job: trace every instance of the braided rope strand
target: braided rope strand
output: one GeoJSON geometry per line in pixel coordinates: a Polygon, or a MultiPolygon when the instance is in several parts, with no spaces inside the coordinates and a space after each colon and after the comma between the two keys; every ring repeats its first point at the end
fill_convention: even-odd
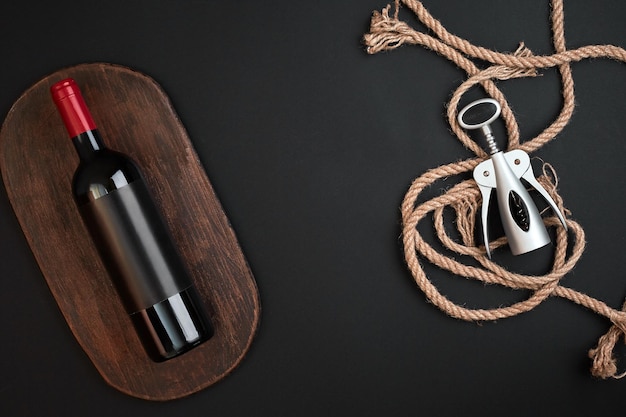
{"type": "MultiPolygon", "coordinates": [[[[589,45],[568,51],[565,44],[563,0],[552,0],[551,27],[555,54],[536,56],[522,44],[515,53],[502,53],[478,46],[447,31],[441,23],[431,15],[419,0],[395,0],[395,13],[390,15],[391,5],[373,13],[370,30],[363,38],[369,54],[396,49],[403,45],[418,45],[438,53],[465,71],[469,76],[454,92],[447,106],[447,118],[453,132],[465,147],[474,153],[476,157],[431,169],[413,181],[401,205],[405,259],[414,280],[430,302],[452,317],[468,321],[482,321],[502,319],[529,311],[552,295],[567,299],[609,319],[613,325],[588,354],[592,360],[591,373],[600,378],[622,378],[626,373],[618,375],[617,366],[613,353],[617,341],[626,335],[626,302],[620,311],[610,307],[601,301],[560,284],[560,279],[572,270],[584,252],[585,236],[583,229],[577,222],[567,218],[569,232],[560,227],[558,219],[551,217],[543,219],[547,226],[555,228],[556,238],[553,262],[550,271],[541,276],[529,276],[511,272],[493,262],[487,257],[485,248],[475,246],[474,236],[476,216],[482,197],[473,179],[462,181],[438,196],[423,202],[418,201],[422,192],[436,182],[444,178],[471,173],[475,166],[487,157],[487,153],[468,136],[456,119],[458,104],[465,93],[474,86],[480,85],[488,95],[500,102],[508,138],[507,150],[521,149],[528,153],[535,151],[558,136],[570,120],[574,110],[574,83],[570,63],[590,58],[608,58],[626,62],[626,50],[612,45],[589,45]],[[494,80],[537,76],[537,69],[557,67],[561,80],[563,103],[557,118],[536,137],[521,143],[518,125],[510,107],[494,80]],[[508,306],[488,309],[473,309],[456,304],[441,293],[425,274],[420,259],[456,275],[490,284],[531,291],[529,298],[508,306]],[[418,223],[431,216],[438,241],[448,250],[474,260],[481,266],[469,266],[458,260],[440,253],[423,239],[417,229],[418,223]],[[414,13],[434,36],[421,33],[398,19],[401,3],[414,13]],[[447,206],[453,209],[461,243],[452,238],[445,229],[444,210],[447,206]],[[473,60],[487,64],[487,68],[481,69],[473,60]]],[[[544,164],[544,173],[537,179],[556,202],[561,212],[569,213],[557,191],[558,179],[552,167],[544,164]]],[[[504,237],[488,243],[491,249],[507,244],[504,237]]]]}

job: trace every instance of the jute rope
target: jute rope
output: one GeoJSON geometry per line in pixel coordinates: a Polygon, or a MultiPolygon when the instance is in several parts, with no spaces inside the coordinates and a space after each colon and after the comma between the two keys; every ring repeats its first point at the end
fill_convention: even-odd
{"type": "MultiPolygon", "coordinates": [[[[397,48],[405,44],[423,46],[440,54],[468,73],[468,79],[457,88],[447,106],[447,118],[453,131],[464,146],[476,154],[474,158],[448,164],[427,171],[412,183],[402,203],[403,241],[406,262],[417,284],[431,302],[450,316],[467,321],[481,321],[502,319],[529,311],[550,296],[558,296],[575,302],[609,319],[613,324],[607,333],[600,338],[596,347],[588,352],[592,362],[591,371],[593,375],[602,378],[620,378],[626,375],[617,373],[617,365],[613,350],[619,338],[626,336],[626,302],[621,311],[610,307],[603,302],[573,289],[560,285],[560,279],[574,267],[584,251],[585,241],[584,231],[578,223],[569,218],[570,212],[564,207],[562,199],[557,192],[558,179],[552,167],[546,164],[538,180],[553,198],[567,218],[569,233],[562,228],[555,217],[544,218],[546,225],[555,228],[556,238],[553,262],[549,272],[541,276],[532,276],[511,272],[487,258],[485,247],[476,247],[474,234],[476,217],[481,201],[481,195],[474,180],[464,180],[436,197],[423,202],[417,201],[423,191],[437,181],[449,177],[470,173],[478,163],[488,157],[487,153],[467,135],[456,120],[457,108],[462,96],[473,86],[480,85],[486,93],[500,103],[508,137],[507,150],[521,149],[529,153],[535,151],[556,137],[570,120],[574,109],[574,85],[570,63],[589,58],[606,57],[626,62],[626,50],[612,45],[592,45],[570,50],[565,46],[563,0],[553,0],[551,18],[554,54],[543,56],[535,55],[522,44],[513,54],[501,53],[477,46],[448,32],[439,21],[434,18],[418,0],[401,0],[434,35],[432,36],[417,31],[398,18],[400,0],[395,0],[395,13],[390,15],[391,5],[373,13],[370,30],[363,38],[369,54],[397,48]],[[536,76],[538,69],[558,67],[562,86],[563,103],[559,115],[546,129],[533,139],[521,143],[517,122],[509,105],[494,81],[536,76]],[[420,262],[420,258],[456,275],[511,288],[530,290],[532,294],[526,299],[508,306],[489,309],[467,308],[452,301],[440,292],[427,276],[420,262]],[[418,223],[431,215],[438,239],[448,251],[472,258],[478,266],[472,266],[439,252],[425,241],[418,230],[418,223]],[[453,239],[444,228],[444,208],[453,208],[460,241],[453,239]],[[480,69],[473,60],[489,64],[486,68],[480,69]]],[[[492,250],[507,243],[504,237],[489,243],[492,250]]]]}

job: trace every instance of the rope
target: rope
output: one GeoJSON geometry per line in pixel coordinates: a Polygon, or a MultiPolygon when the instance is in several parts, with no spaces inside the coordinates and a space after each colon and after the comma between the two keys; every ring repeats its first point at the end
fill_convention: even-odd
{"type": "MultiPolygon", "coordinates": [[[[574,268],[585,249],[584,229],[570,217],[557,190],[558,179],[554,169],[546,163],[538,180],[551,196],[565,215],[569,232],[560,227],[558,219],[551,217],[543,219],[547,226],[555,228],[556,238],[553,263],[549,271],[542,276],[529,276],[508,271],[488,258],[484,247],[474,245],[475,221],[482,197],[474,180],[464,180],[438,196],[426,201],[418,201],[422,192],[434,183],[444,178],[470,173],[488,155],[461,127],[456,119],[458,105],[463,95],[477,84],[501,104],[508,139],[507,150],[521,149],[529,153],[537,150],[556,137],[568,123],[574,110],[574,84],[570,64],[588,58],[609,58],[626,62],[626,50],[612,45],[591,45],[569,50],[565,46],[563,0],[552,0],[551,19],[554,55],[535,56],[523,43],[513,54],[502,53],[478,46],[448,32],[440,22],[434,18],[419,0],[395,0],[395,13],[390,15],[391,5],[373,13],[370,32],[363,36],[369,54],[392,50],[406,44],[423,46],[445,57],[467,73],[469,77],[454,92],[447,106],[447,118],[453,132],[465,147],[474,153],[476,157],[433,168],[414,180],[405,196],[401,207],[405,258],[413,278],[430,302],[452,317],[468,321],[482,321],[506,318],[529,311],[552,295],[567,299],[609,319],[613,324],[606,334],[600,337],[596,347],[588,352],[592,360],[591,373],[600,378],[620,378],[626,375],[617,373],[617,362],[613,354],[616,343],[622,337],[626,338],[626,302],[620,311],[610,307],[603,302],[578,291],[560,285],[561,278],[574,268]],[[537,69],[558,67],[562,86],[563,105],[557,118],[535,138],[521,143],[518,125],[510,107],[494,80],[537,76],[537,69]],[[440,292],[427,276],[421,264],[420,259],[454,274],[486,283],[531,291],[529,298],[511,305],[489,309],[468,308],[453,302],[440,292]],[[432,218],[437,237],[447,251],[469,257],[475,261],[472,266],[439,252],[423,239],[417,227],[424,218],[432,218]],[[417,31],[398,18],[401,1],[429,29],[433,36],[417,31]],[[445,208],[453,208],[459,240],[452,238],[444,226],[445,208]],[[486,68],[480,69],[473,60],[487,64],[486,68]]],[[[492,250],[506,244],[506,237],[488,243],[492,250]]]]}

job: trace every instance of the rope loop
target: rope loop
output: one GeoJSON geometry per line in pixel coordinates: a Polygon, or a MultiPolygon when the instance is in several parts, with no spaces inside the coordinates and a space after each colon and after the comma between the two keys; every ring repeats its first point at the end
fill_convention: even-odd
{"type": "MultiPolygon", "coordinates": [[[[536,56],[522,43],[514,53],[502,53],[478,46],[448,32],[441,23],[430,14],[419,0],[395,0],[395,10],[391,16],[391,5],[373,13],[369,33],[363,35],[368,54],[392,50],[404,45],[418,45],[431,50],[446,58],[466,72],[468,77],[454,92],[447,106],[447,119],[453,132],[462,144],[474,153],[476,157],[433,168],[414,180],[406,194],[401,205],[405,259],[415,281],[430,302],[452,317],[469,321],[481,321],[502,319],[529,311],[550,296],[562,297],[585,307],[609,319],[613,323],[608,332],[599,339],[597,346],[588,352],[592,360],[591,373],[600,378],[619,378],[626,376],[626,372],[619,374],[613,351],[618,340],[626,335],[626,302],[621,310],[613,309],[601,301],[559,284],[562,277],[572,270],[584,252],[585,237],[583,228],[571,218],[557,190],[558,178],[553,167],[546,163],[538,180],[565,214],[569,232],[558,226],[559,222],[555,217],[544,217],[545,226],[554,228],[556,236],[553,262],[549,271],[542,276],[529,276],[508,271],[486,257],[486,249],[475,244],[476,219],[482,197],[474,180],[463,180],[438,196],[422,202],[420,198],[423,191],[444,178],[467,175],[488,155],[460,126],[456,118],[461,97],[473,86],[481,86],[487,95],[500,103],[508,137],[507,150],[521,149],[530,154],[556,137],[568,123],[574,111],[574,84],[570,64],[588,58],[609,58],[626,62],[626,50],[612,45],[591,45],[569,50],[565,47],[563,0],[552,0],[551,18],[554,55],[536,56]],[[536,76],[539,69],[558,67],[562,86],[563,103],[558,117],[536,137],[521,143],[518,125],[510,106],[495,82],[515,78],[536,76]],[[421,264],[422,260],[459,276],[505,287],[532,291],[528,298],[508,306],[486,309],[467,308],[452,301],[442,294],[428,278],[421,264]],[[423,239],[417,225],[426,218],[432,219],[438,242],[449,252],[461,255],[460,259],[439,252],[423,239]],[[434,36],[417,31],[398,18],[401,3],[414,13],[434,36]],[[458,239],[451,237],[444,226],[445,208],[452,209],[458,239]],[[474,62],[482,62],[482,69],[474,62]],[[473,262],[461,262],[470,258],[473,262]]],[[[506,244],[506,238],[502,237],[488,243],[492,250],[506,244]]]]}

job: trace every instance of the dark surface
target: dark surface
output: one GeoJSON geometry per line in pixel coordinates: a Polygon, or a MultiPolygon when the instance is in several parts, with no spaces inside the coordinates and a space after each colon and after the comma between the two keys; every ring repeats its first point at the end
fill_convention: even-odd
{"type": "MultiPolygon", "coordinates": [[[[444,104],[465,75],[445,60],[421,48],[409,47],[369,57],[360,43],[372,10],[384,7],[385,1],[286,2],[230,2],[161,0],[157,2],[16,2],[0,7],[2,50],[0,112],[5,116],[14,100],[34,82],[57,69],[84,62],[104,61],[126,65],[150,75],[165,89],[188,131],[245,252],[260,289],[263,308],[261,328],[246,359],[227,379],[189,398],[167,403],[153,403],[125,396],[105,384],[73,338],[57,308],[18,225],[3,188],[0,192],[1,314],[4,318],[0,366],[0,414],[9,416],[44,415],[262,416],[379,415],[588,416],[612,415],[621,411],[626,381],[599,381],[590,376],[586,352],[609,327],[609,322],[567,301],[551,298],[530,313],[481,326],[450,319],[425,301],[402,262],[398,206],[411,180],[428,169],[470,155],[449,133],[444,117],[444,104]]],[[[602,59],[573,64],[578,106],[572,121],[559,138],[535,154],[556,167],[565,204],[587,231],[588,250],[563,283],[618,307],[626,294],[626,280],[621,268],[626,237],[622,216],[625,141],[622,99],[626,93],[626,65],[602,59]]],[[[547,1],[503,2],[427,1],[426,6],[452,32],[491,49],[513,51],[521,40],[536,54],[551,53],[547,1]]],[[[558,114],[560,99],[557,71],[547,69],[540,78],[508,81],[500,84],[516,113],[523,138],[534,137],[558,114]]],[[[626,46],[622,1],[566,2],[566,37],[568,48],[597,43],[626,46]]],[[[429,269],[431,276],[449,297],[468,305],[494,307],[523,297],[511,291],[488,288],[429,269]]],[[[546,262],[545,251],[512,261],[501,255],[502,262],[546,262]]],[[[625,370],[624,348],[617,349],[625,370]]]]}

